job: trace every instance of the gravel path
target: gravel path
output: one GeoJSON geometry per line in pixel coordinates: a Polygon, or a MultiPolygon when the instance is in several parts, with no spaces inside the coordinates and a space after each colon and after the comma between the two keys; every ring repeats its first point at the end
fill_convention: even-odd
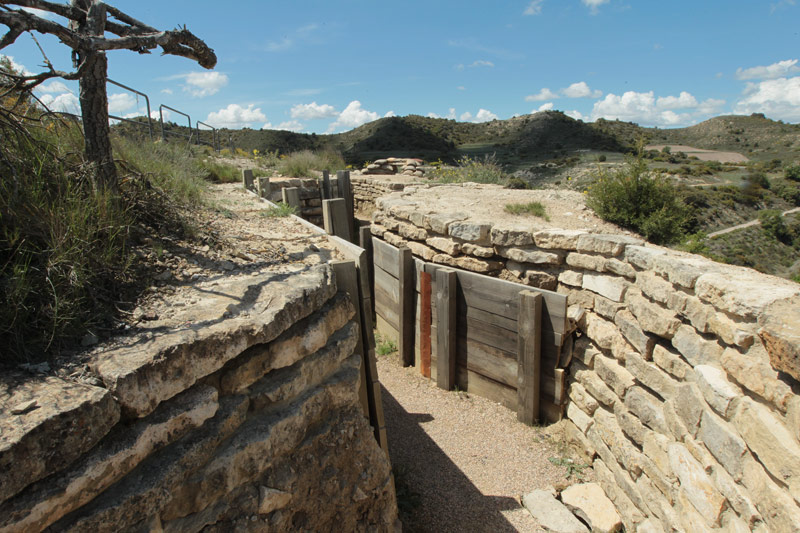
{"type": "MultiPolygon", "coordinates": [[[[730,233],[738,230],[757,225],[761,225],[761,221],[759,219],[755,219],[744,223],[710,233],[706,236],[709,238],[714,238],[724,234],[730,233]]],[[[798,207],[782,212],[782,216],[786,216],[795,213],[800,212],[800,207],[798,207]]]]}
{"type": "Polygon", "coordinates": [[[519,503],[522,494],[538,488],[546,488],[565,481],[565,469],[553,465],[547,458],[561,456],[544,429],[527,427],[517,421],[515,413],[486,399],[460,392],[447,392],[437,388],[434,383],[420,376],[416,368],[402,368],[395,355],[378,357],[378,370],[381,383],[391,460],[395,471],[399,503],[405,532],[534,532],[542,530],[530,514],[519,503]]]}

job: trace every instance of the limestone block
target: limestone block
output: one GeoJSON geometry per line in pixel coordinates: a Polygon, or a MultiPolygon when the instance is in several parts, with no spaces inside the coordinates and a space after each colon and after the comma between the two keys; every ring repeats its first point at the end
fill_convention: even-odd
{"type": "MultiPolygon", "coordinates": [[[[641,454],[625,436],[614,415],[600,408],[595,414],[594,423],[587,432],[587,436],[593,443],[598,453],[608,462],[613,458],[635,477],[639,477],[641,470],[639,458],[641,454]]],[[[628,494],[640,508],[644,509],[638,502],[634,495],[628,494]]],[[[613,467],[609,464],[610,468],[614,471],[613,467]]]]}
{"type": "Polygon", "coordinates": [[[548,531],[568,533],[588,533],[589,529],[575,517],[569,509],[555,498],[555,492],[552,489],[548,490],[535,490],[522,496],[522,504],[531,514],[541,527],[548,531]]]}
{"type": "Polygon", "coordinates": [[[547,290],[557,290],[558,280],[554,275],[544,271],[530,270],[526,270],[522,279],[526,285],[547,290]]]}
{"type": "Polygon", "coordinates": [[[762,517],[755,505],[747,494],[745,487],[736,482],[724,469],[715,468],[711,476],[715,486],[728,501],[730,505],[738,514],[751,527],[762,521],[762,517]]]}
{"type": "Polygon", "coordinates": [[[482,258],[487,258],[492,257],[496,254],[494,248],[490,247],[479,246],[474,244],[468,243],[464,243],[461,247],[461,251],[465,254],[471,255],[482,258]]]}
{"type": "Polygon", "coordinates": [[[574,287],[582,287],[583,274],[579,272],[567,270],[559,273],[558,281],[563,284],[574,287]]]}
{"type": "Polygon", "coordinates": [[[538,231],[533,234],[534,240],[536,245],[542,248],[566,250],[576,250],[579,237],[587,232],[580,230],[547,229],[538,231]]]}
{"type": "Polygon", "coordinates": [[[723,349],[715,342],[706,340],[701,336],[690,326],[683,325],[678,328],[671,340],[673,345],[686,359],[693,367],[702,364],[715,365],[719,364],[723,349]]]}
{"type": "Polygon", "coordinates": [[[401,223],[398,226],[397,233],[401,236],[407,239],[421,241],[425,241],[428,237],[427,231],[411,224],[401,223]]]}
{"type": "Polygon", "coordinates": [[[455,258],[447,254],[438,254],[433,257],[432,262],[449,266],[456,266],[455,258]]]}
{"type": "Polygon", "coordinates": [[[570,402],[567,407],[567,418],[570,420],[584,433],[590,428],[594,421],[580,408],[574,402],[570,402]]]}
{"type": "Polygon", "coordinates": [[[707,474],[711,474],[714,468],[719,468],[719,465],[713,456],[705,446],[703,442],[687,435],[684,439],[683,443],[692,456],[699,462],[707,474]]]}
{"type": "Polygon", "coordinates": [[[637,531],[637,525],[641,523],[645,520],[645,515],[635,505],[618,484],[614,475],[602,459],[595,459],[593,467],[596,478],[601,485],[605,492],[612,501],[620,514],[626,531],[637,531]]]}
{"type": "Polygon", "coordinates": [[[588,525],[592,532],[603,533],[614,533],[620,530],[622,526],[621,519],[610,499],[606,495],[598,483],[584,483],[571,486],[561,493],[561,501],[588,525]]]}
{"type": "Polygon", "coordinates": [[[644,436],[647,430],[637,417],[630,412],[621,402],[617,402],[614,406],[614,414],[620,427],[624,434],[641,446],[643,445],[644,440],[644,436]]]}
{"type": "Polygon", "coordinates": [[[720,312],[714,312],[709,318],[707,326],[708,330],[721,338],[725,344],[737,346],[745,350],[754,344],[755,336],[752,331],[748,331],[753,325],[744,325],[738,324],[732,320],[726,315],[720,312]]]}
{"type": "Polygon", "coordinates": [[[569,399],[589,415],[592,416],[599,406],[597,400],[587,393],[586,389],[579,383],[574,382],[569,385],[569,399]]]}
{"type": "Polygon", "coordinates": [[[637,238],[621,235],[589,234],[584,234],[579,237],[577,243],[577,248],[579,252],[583,252],[598,253],[611,256],[618,256],[624,251],[626,246],[631,245],[639,246],[645,244],[642,240],[637,238]]]}
{"type": "Polygon", "coordinates": [[[470,215],[458,213],[434,213],[427,215],[424,219],[424,228],[430,230],[435,233],[443,235],[447,235],[450,224],[460,221],[468,219],[470,215]]]}
{"type": "Polygon", "coordinates": [[[728,268],[724,273],[712,272],[702,275],[697,281],[695,290],[698,297],[719,309],[747,320],[756,319],[770,304],[800,295],[800,285],[775,277],[757,274],[745,269],[728,268]]]}
{"type": "Polygon", "coordinates": [[[677,478],[673,472],[669,461],[668,450],[670,443],[675,442],[665,435],[646,430],[643,440],[643,453],[659,471],[657,476],[650,473],[651,478],[655,477],[662,477],[670,483],[677,481],[677,478]]]}
{"type": "Polygon", "coordinates": [[[566,263],[570,266],[599,272],[603,272],[605,267],[605,259],[600,256],[589,255],[572,252],[566,256],[566,263]]]}
{"type": "Polygon", "coordinates": [[[625,307],[623,303],[615,302],[597,294],[594,299],[594,311],[602,317],[613,322],[616,315],[619,310],[625,307]]]}
{"type": "Polygon", "coordinates": [[[597,356],[594,360],[594,370],[600,377],[616,394],[619,398],[624,398],[627,391],[635,385],[634,377],[625,368],[620,365],[613,359],[602,356],[597,356]]]}
{"type": "Polygon", "coordinates": [[[636,270],[629,264],[614,258],[608,258],[604,264],[604,270],[627,278],[632,279],[636,277],[636,270]]]}
{"type": "Polygon", "coordinates": [[[436,249],[446,254],[454,256],[459,254],[461,245],[452,239],[444,237],[431,237],[426,240],[426,244],[431,247],[436,249]]]}
{"type": "Polygon", "coordinates": [[[626,369],[641,383],[654,391],[663,398],[672,398],[676,393],[676,388],[679,383],[671,378],[654,364],[647,362],[642,356],[635,352],[629,352],[626,357],[625,362],[626,369]]]}
{"type": "Polygon", "coordinates": [[[370,226],[370,230],[371,234],[376,236],[382,239],[387,230],[384,225],[373,223],[370,226]]]}
{"type": "Polygon", "coordinates": [[[686,296],[681,314],[687,318],[698,332],[705,333],[711,331],[710,324],[717,313],[712,306],[705,304],[698,298],[691,296],[686,296]]]}
{"type": "Polygon", "coordinates": [[[391,245],[400,248],[406,246],[408,241],[405,239],[387,230],[383,237],[386,242],[391,245]]]}
{"type": "Polygon", "coordinates": [[[685,531],[695,533],[712,533],[712,528],[708,526],[706,517],[699,513],[682,488],[677,491],[675,506],[680,521],[675,526],[680,531],[685,531]]]}
{"type": "Polygon", "coordinates": [[[614,358],[621,363],[624,363],[627,354],[636,350],[627,341],[621,333],[617,333],[612,342],[611,352],[614,358]]]}
{"type": "Polygon", "coordinates": [[[0,529],[7,528],[19,531],[43,530],[68,513],[87,503],[125,475],[156,450],[180,438],[189,431],[200,426],[217,412],[217,390],[207,385],[197,385],[191,389],[160,405],[150,417],[138,420],[131,425],[117,429],[111,437],[104,440],[65,470],[54,474],[36,484],[30,486],[16,498],[3,502],[0,506],[0,529]]]}
{"type": "Polygon", "coordinates": [[[604,297],[616,302],[621,302],[627,289],[627,285],[625,281],[615,277],[586,273],[583,277],[583,283],[582,287],[587,290],[590,290],[604,297]]]}
{"type": "Polygon", "coordinates": [[[652,303],[644,297],[634,294],[630,294],[626,299],[629,309],[636,318],[643,329],[667,339],[671,339],[682,323],[676,318],[675,313],[663,308],[656,304],[652,303]]]}
{"type": "Polygon", "coordinates": [[[681,442],[691,436],[688,429],[685,424],[677,413],[674,399],[671,399],[664,402],[663,409],[665,420],[670,431],[667,435],[672,437],[676,440],[681,442]]]}
{"type": "Polygon", "coordinates": [[[382,218],[381,223],[386,229],[390,231],[397,232],[399,228],[402,223],[398,220],[388,216],[382,218]]]}
{"type": "Polygon", "coordinates": [[[742,395],[741,389],[729,381],[724,371],[718,368],[706,365],[699,365],[694,368],[697,378],[696,382],[708,403],[713,409],[726,418],[730,418],[735,408],[737,401],[742,395]]]}
{"type": "Polygon", "coordinates": [[[503,268],[502,262],[489,260],[483,260],[471,257],[463,256],[454,259],[453,263],[456,267],[480,273],[485,273],[497,271],[503,268]]]}
{"type": "Polygon", "coordinates": [[[0,375],[0,459],[0,501],[4,501],[22,490],[25,486],[66,467],[98,443],[120,419],[120,408],[107,389],[65,381],[53,376],[33,376],[12,371],[3,371],[0,375]]]}
{"type": "Polygon", "coordinates": [[[652,395],[640,387],[634,385],[627,393],[625,399],[625,404],[628,409],[639,417],[642,422],[654,430],[665,434],[669,432],[662,406],[662,402],[652,395]]]}
{"type": "Polygon", "coordinates": [[[587,327],[586,334],[596,345],[603,349],[610,350],[614,338],[617,333],[615,326],[611,323],[601,318],[597,315],[593,313],[587,313],[587,327]]]}
{"type": "Polygon", "coordinates": [[[654,301],[665,304],[668,302],[669,298],[675,291],[674,286],[669,282],[651,271],[636,272],[636,285],[641,289],[644,294],[654,301]]]}
{"type": "Polygon", "coordinates": [[[520,224],[515,224],[501,223],[493,226],[490,232],[491,244],[497,246],[523,246],[530,245],[534,243],[533,235],[531,231],[532,227],[528,225],[520,224]]]}
{"type": "Polygon", "coordinates": [[[774,368],[790,375],[800,381],[800,296],[792,299],[780,300],[769,305],[759,317],[761,328],[758,332],[770,357],[770,362],[774,368]]]}
{"type": "Polygon", "coordinates": [[[271,341],[296,322],[320,308],[336,291],[335,280],[328,264],[308,269],[285,272],[231,277],[211,282],[216,284],[204,293],[198,292],[199,302],[175,315],[174,321],[184,321],[174,328],[166,328],[157,335],[146,339],[133,337],[119,347],[97,354],[91,365],[128,414],[139,417],[149,414],[161,402],[189,388],[198,380],[216,371],[250,346],[271,341]],[[232,313],[236,313],[225,321],[219,319],[232,313]]]}
{"type": "Polygon", "coordinates": [[[721,519],[721,524],[724,530],[733,533],[751,533],[751,527],[743,520],[734,513],[727,510],[723,515],[721,519]]]}
{"type": "Polygon", "coordinates": [[[683,383],[677,387],[673,398],[674,400],[675,411],[686,426],[692,436],[696,436],[703,412],[706,406],[702,393],[697,385],[693,383],[683,383]]]}
{"type": "Polygon", "coordinates": [[[565,294],[567,297],[568,306],[577,305],[589,310],[593,308],[595,295],[593,292],[576,289],[572,289],[563,285],[557,286],[557,292],[560,294],[565,294]]]}
{"type": "Polygon", "coordinates": [[[583,337],[575,342],[573,350],[573,358],[582,362],[586,367],[592,367],[594,358],[602,353],[593,346],[585,337],[583,337]]]}
{"type": "Polygon", "coordinates": [[[660,524],[658,520],[652,518],[648,518],[638,526],[637,531],[639,533],[665,533],[663,528],[660,524]]]}
{"type": "Polygon", "coordinates": [[[666,249],[632,245],[625,247],[624,259],[629,263],[643,270],[654,270],[655,266],[657,260],[666,255],[666,249]]]}
{"type": "Polygon", "coordinates": [[[693,376],[692,369],[681,357],[680,355],[672,352],[666,348],[660,345],[655,345],[653,351],[653,360],[655,364],[667,372],[680,380],[684,380],[688,376],[693,376]]]}
{"type": "Polygon", "coordinates": [[[795,533],[800,532],[800,509],[792,498],[783,488],[778,486],[764,470],[760,463],[752,458],[745,461],[742,482],[749,491],[749,494],[770,530],[775,531],[795,533]]]}
{"type": "Polygon", "coordinates": [[[453,222],[448,226],[447,233],[452,237],[476,244],[486,246],[491,245],[490,232],[492,225],[487,223],[482,223],[465,221],[463,222],[453,222]]]}
{"type": "Polygon", "coordinates": [[[510,247],[498,246],[497,251],[499,255],[520,263],[528,263],[540,265],[559,265],[562,261],[562,255],[557,253],[544,251],[540,249],[531,247],[510,247]]]}
{"type": "Polygon", "coordinates": [[[421,258],[426,261],[431,261],[438,252],[422,243],[410,241],[407,244],[408,248],[412,251],[412,254],[416,256],[421,258]]]}
{"type": "Polygon", "coordinates": [[[727,349],[723,352],[720,362],[727,373],[735,379],[737,383],[775,405],[781,410],[785,410],[788,402],[793,396],[791,389],[787,384],[780,380],[777,371],[771,366],[768,355],[760,343],[756,343],[744,356],[735,349],[727,349]]]}
{"type": "Polygon", "coordinates": [[[259,500],[258,513],[262,515],[267,515],[278,509],[284,508],[291,502],[292,496],[291,494],[280,490],[262,486],[259,486],[259,500]]]}
{"type": "Polygon", "coordinates": [[[594,372],[587,370],[581,370],[576,373],[576,378],[592,397],[602,404],[608,407],[612,407],[619,399],[609,387],[594,372]]]}
{"type": "Polygon", "coordinates": [[[720,516],[725,507],[726,500],[717,490],[712,481],[706,474],[702,467],[691,455],[685,447],[673,442],[668,449],[671,468],[680,481],[681,489],[694,507],[705,519],[710,526],[718,524],[720,516]]]}
{"type": "Polygon", "coordinates": [[[424,224],[425,218],[430,213],[422,210],[413,210],[409,215],[409,221],[416,226],[420,228],[424,228],[424,224]]]}
{"type": "Polygon", "coordinates": [[[596,454],[594,446],[575,424],[568,420],[563,421],[565,436],[566,440],[580,461],[586,463],[591,464],[596,454]]]}
{"type": "Polygon", "coordinates": [[[774,477],[787,485],[791,494],[796,500],[800,501],[800,444],[771,410],[745,396],[741,401],[740,406],[733,420],[735,426],[751,450],[757,455],[759,460],[774,477]]]}
{"type": "Polygon", "coordinates": [[[680,520],[671,503],[656,486],[652,479],[644,472],[636,481],[636,487],[643,496],[648,507],[650,514],[659,517],[663,524],[678,524],[680,520]]]}
{"type": "Polygon", "coordinates": [[[743,457],[748,451],[745,443],[733,427],[721,418],[708,411],[703,411],[700,428],[698,435],[710,452],[730,474],[736,482],[741,479],[743,467],[743,457]]]}
{"type": "Polygon", "coordinates": [[[613,319],[622,334],[626,339],[640,354],[647,359],[651,359],[653,349],[656,343],[656,338],[644,332],[640,326],[638,320],[627,309],[621,309],[613,319]]]}

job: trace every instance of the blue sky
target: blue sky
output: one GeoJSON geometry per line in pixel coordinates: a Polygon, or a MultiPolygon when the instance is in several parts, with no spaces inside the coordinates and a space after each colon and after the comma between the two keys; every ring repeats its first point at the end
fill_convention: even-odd
{"type": "MultiPolygon", "coordinates": [[[[648,0],[505,0],[490,2],[437,1],[297,0],[292,2],[177,0],[109,0],[112,5],[161,30],[184,25],[216,50],[219,61],[214,71],[206,71],[190,60],[170,56],[140,55],[127,51],[109,51],[109,77],[148,94],[155,110],[162,103],[216,126],[284,129],[320,133],[344,131],[383,116],[417,114],[473,121],[500,119],[554,108],[586,122],[602,118],[629,120],[646,126],[675,127],[690,125],[717,115],[762,112],[771,118],[800,123],[800,0],[704,0],[659,2],[648,0]]],[[[57,81],[45,84],[37,94],[55,108],[77,109],[77,84],[57,81]]],[[[24,35],[2,52],[27,69],[36,73],[43,60],[31,37],[24,35]]],[[[121,116],[144,114],[144,101],[109,85],[112,112],[121,116]]],[[[38,38],[57,69],[70,69],[69,50],[50,37],[38,38]]],[[[179,123],[184,119],[174,114],[170,118],[179,123]]]]}

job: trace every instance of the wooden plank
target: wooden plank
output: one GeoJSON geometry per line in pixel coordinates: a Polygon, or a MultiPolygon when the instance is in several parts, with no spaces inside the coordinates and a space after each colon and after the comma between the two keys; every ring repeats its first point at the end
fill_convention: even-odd
{"type": "Polygon", "coordinates": [[[554,403],[559,406],[566,404],[567,398],[567,390],[566,373],[564,369],[556,369],[554,379],[555,386],[554,397],[554,403]]]}
{"type": "Polygon", "coordinates": [[[400,299],[399,280],[393,277],[381,268],[376,266],[375,271],[375,290],[381,289],[388,295],[390,296],[395,305],[399,305],[400,299]]]}
{"type": "Polygon", "coordinates": [[[399,335],[397,329],[384,319],[381,315],[376,315],[376,326],[375,328],[382,338],[396,342],[398,341],[399,335]]]}
{"type": "Polygon", "coordinates": [[[397,278],[399,274],[398,270],[399,252],[398,248],[396,248],[374,237],[372,238],[373,248],[374,265],[380,267],[394,277],[397,278]]]}
{"type": "Polygon", "coordinates": [[[471,394],[483,397],[495,402],[499,403],[510,409],[514,409],[516,402],[516,391],[512,388],[485,377],[468,369],[463,367],[459,367],[457,377],[457,386],[471,394]]]}
{"type": "Polygon", "coordinates": [[[354,201],[349,171],[344,170],[342,171],[337,171],[337,176],[340,193],[340,197],[344,199],[346,207],[348,234],[347,240],[355,243],[356,237],[354,207],[354,201]]]}
{"type": "Polygon", "coordinates": [[[515,357],[517,350],[516,335],[508,330],[489,324],[473,318],[467,318],[463,313],[458,313],[458,332],[459,336],[470,340],[474,340],[491,346],[508,353],[515,357]]]}
{"type": "Polygon", "coordinates": [[[543,298],[540,292],[522,291],[519,295],[519,316],[518,320],[519,330],[517,342],[518,346],[517,409],[517,417],[519,421],[527,425],[532,425],[541,418],[539,413],[541,354],[541,330],[542,304],[543,298]]]}
{"type": "Polygon", "coordinates": [[[400,313],[399,322],[400,335],[399,350],[403,366],[412,366],[414,362],[414,331],[415,323],[414,302],[415,292],[413,256],[410,248],[400,248],[399,261],[399,309],[400,313]]]}
{"type": "Polygon", "coordinates": [[[344,199],[323,200],[323,218],[324,228],[327,233],[335,235],[349,242],[351,241],[349,225],[347,221],[347,212],[344,199]]]}
{"type": "Polygon", "coordinates": [[[331,184],[329,172],[328,170],[323,170],[322,187],[322,200],[334,199],[333,198],[331,184]]]}
{"type": "Polygon", "coordinates": [[[456,303],[455,296],[456,292],[457,276],[454,271],[441,269],[436,272],[437,324],[438,328],[437,349],[438,356],[437,361],[437,385],[442,389],[451,390],[455,384],[456,358],[456,350],[457,346],[456,339],[456,303]]]}
{"type": "Polygon", "coordinates": [[[491,325],[495,327],[503,328],[505,330],[512,333],[515,338],[517,334],[517,320],[508,318],[481,310],[474,307],[466,306],[466,317],[475,319],[491,325]]]}
{"type": "Polygon", "coordinates": [[[419,335],[420,343],[420,372],[425,378],[430,378],[431,374],[431,279],[431,275],[423,271],[419,273],[420,285],[421,291],[419,321],[420,330],[419,335]]]}
{"type": "Polygon", "coordinates": [[[495,348],[473,340],[466,340],[462,337],[458,339],[458,352],[457,361],[459,365],[465,366],[472,371],[492,379],[512,388],[516,388],[517,374],[517,360],[515,354],[509,354],[495,348]]]}
{"type": "Polygon", "coordinates": [[[390,324],[393,329],[399,332],[399,315],[397,311],[397,304],[391,300],[389,296],[378,287],[376,287],[375,301],[376,313],[376,322],[378,317],[390,324]]]}
{"type": "MultiPolygon", "coordinates": [[[[374,282],[374,261],[373,254],[372,237],[369,224],[361,227],[359,231],[360,242],[359,243],[360,247],[365,250],[365,256],[367,280],[370,296],[373,292],[374,282]]],[[[370,311],[373,316],[374,316],[375,311],[373,306],[370,311]]],[[[372,303],[374,304],[374,299],[372,303]]]]}
{"type": "Polygon", "coordinates": [[[282,189],[282,196],[283,202],[287,205],[296,209],[298,213],[301,207],[300,196],[298,187],[288,187],[282,189]]]}

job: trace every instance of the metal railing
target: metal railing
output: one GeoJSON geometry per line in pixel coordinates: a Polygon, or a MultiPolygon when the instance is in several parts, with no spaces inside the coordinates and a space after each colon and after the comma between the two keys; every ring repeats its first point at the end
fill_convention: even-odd
{"type": "MultiPolygon", "coordinates": [[[[141,96],[145,99],[147,110],[147,125],[149,132],[150,140],[154,142],[154,138],[151,113],[149,97],[144,93],[132,88],[110,79],[107,79],[107,82],[134,93],[141,96]]],[[[144,126],[143,122],[117,116],[109,115],[109,118],[135,124],[137,125],[144,126]]]]}
{"type": "Polygon", "coordinates": [[[200,121],[196,121],[195,126],[196,131],[197,135],[197,144],[204,144],[212,147],[215,151],[220,152],[219,143],[218,130],[212,126],[206,123],[200,121]],[[212,136],[211,143],[204,142],[201,138],[200,133],[200,124],[210,129],[212,136]]]}
{"type": "Polygon", "coordinates": [[[161,139],[166,141],[166,135],[165,131],[164,124],[163,110],[166,109],[181,115],[188,119],[188,124],[189,134],[187,135],[175,132],[169,132],[169,134],[186,138],[191,143],[193,130],[192,127],[191,118],[189,115],[171,107],[161,104],[159,107],[159,111],[161,131],[161,139]]]}

